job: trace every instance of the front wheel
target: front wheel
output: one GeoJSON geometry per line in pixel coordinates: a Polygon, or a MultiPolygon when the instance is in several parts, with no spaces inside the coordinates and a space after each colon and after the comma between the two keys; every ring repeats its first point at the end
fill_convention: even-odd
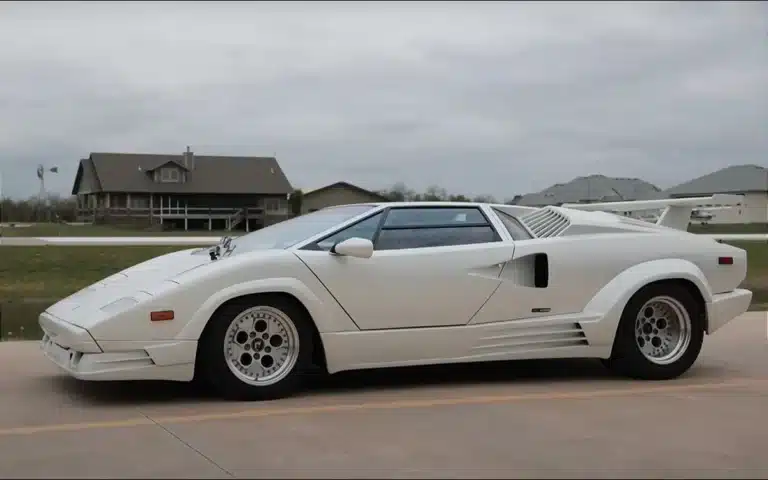
{"type": "Polygon", "coordinates": [[[704,313],[701,306],[687,289],[677,284],[651,284],[637,292],[628,303],[622,315],[617,332],[611,358],[604,362],[609,368],[619,373],[633,378],[651,380],[662,380],[675,378],[683,374],[693,365],[701,350],[704,334],[704,313]]]}
{"type": "Polygon", "coordinates": [[[313,337],[309,318],[303,310],[293,302],[278,296],[262,296],[250,299],[237,301],[224,307],[214,315],[209,326],[201,339],[199,363],[203,379],[225,397],[240,400],[270,400],[290,395],[299,388],[304,375],[311,365],[313,337]]]}

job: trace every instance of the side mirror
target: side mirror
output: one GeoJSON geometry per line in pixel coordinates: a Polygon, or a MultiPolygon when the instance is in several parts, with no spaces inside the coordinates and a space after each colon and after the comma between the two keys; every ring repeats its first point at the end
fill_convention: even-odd
{"type": "Polygon", "coordinates": [[[338,255],[355,257],[360,258],[369,258],[372,256],[374,248],[373,243],[369,240],[357,237],[352,237],[336,244],[330,249],[330,253],[338,255]]]}

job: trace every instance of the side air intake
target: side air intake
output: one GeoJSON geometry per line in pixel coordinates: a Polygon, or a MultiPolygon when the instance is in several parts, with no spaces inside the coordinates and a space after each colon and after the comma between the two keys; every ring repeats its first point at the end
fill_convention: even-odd
{"type": "Polygon", "coordinates": [[[532,212],[520,217],[520,221],[538,238],[556,237],[565,231],[571,223],[565,215],[550,207],[546,207],[539,210],[532,212]]]}

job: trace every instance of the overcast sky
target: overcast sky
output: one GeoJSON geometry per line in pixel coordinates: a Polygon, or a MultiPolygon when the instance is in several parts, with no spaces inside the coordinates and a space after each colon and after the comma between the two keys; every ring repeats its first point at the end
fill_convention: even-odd
{"type": "Polygon", "coordinates": [[[664,188],[732,164],[768,164],[768,4],[760,2],[614,3],[475,2],[307,3],[227,2],[65,3],[4,2],[0,4],[0,169],[5,197],[37,194],[36,164],[59,165],[60,173],[46,177],[50,191],[69,193],[79,159],[93,151],[181,153],[187,144],[199,154],[275,155],[295,187],[308,189],[343,179],[374,190],[401,181],[419,190],[435,183],[457,193],[492,194],[503,199],[592,173],[642,178],[664,188]]]}

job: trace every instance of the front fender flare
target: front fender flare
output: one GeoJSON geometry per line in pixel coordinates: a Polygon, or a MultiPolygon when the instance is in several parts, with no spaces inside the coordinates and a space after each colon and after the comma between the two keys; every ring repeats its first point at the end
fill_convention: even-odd
{"type": "Polygon", "coordinates": [[[615,277],[598,292],[590,301],[585,308],[585,312],[595,315],[598,320],[583,322],[581,325],[590,345],[597,347],[612,346],[621,316],[625,307],[633,295],[646,285],[663,280],[682,279],[692,282],[698,289],[706,303],[710,303],[712,299],[712,292],[704,275],[700,269],[690,261],[679,259],[660,259],[637,264],[623,271],[615,277]]]}
{"type": "Polygon", "coordinates": [[[331,313],[320,299],[314,294],[310,288],[300,281],[294,278],[269,278],[245,282],[232,285],[213,294],[204,302],[181,331],[177,338],[198,340],[209,320],[217,309],[228,300],[247,295],[262,293],[285,293],[296,297],[304,306],[311,316],[319,332],[329,332],[357,330],[354,324],[350,325],[331,313]]]}

